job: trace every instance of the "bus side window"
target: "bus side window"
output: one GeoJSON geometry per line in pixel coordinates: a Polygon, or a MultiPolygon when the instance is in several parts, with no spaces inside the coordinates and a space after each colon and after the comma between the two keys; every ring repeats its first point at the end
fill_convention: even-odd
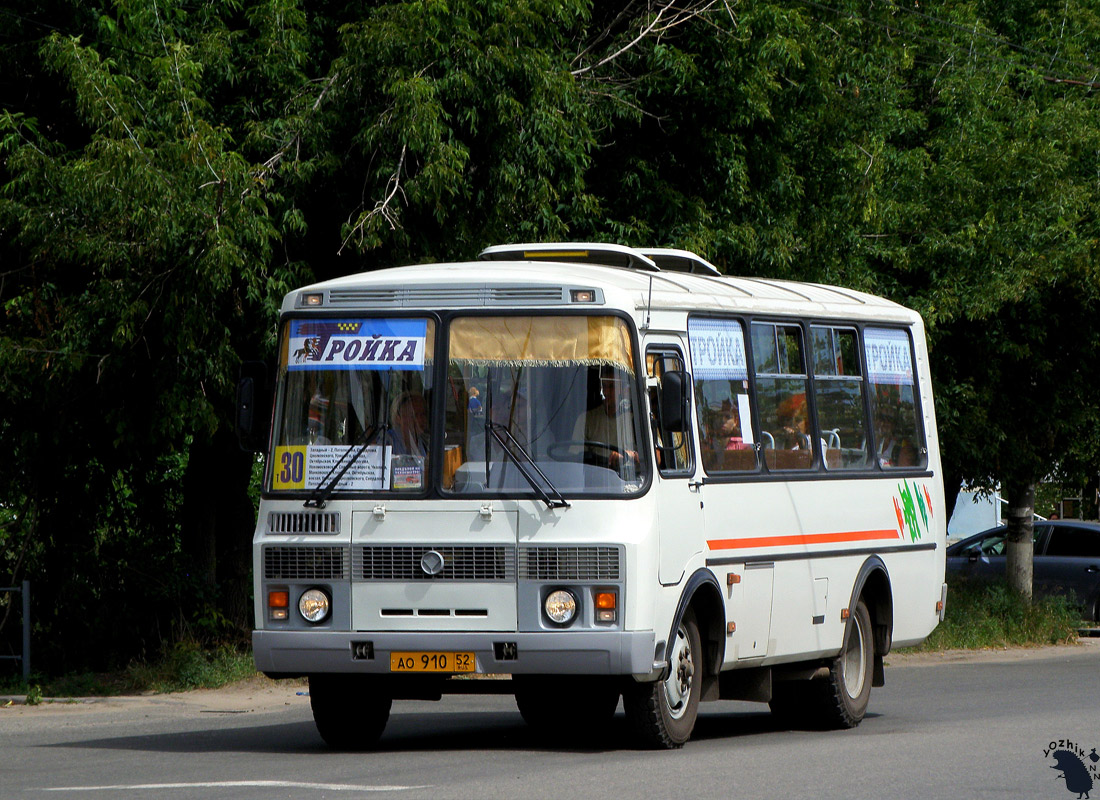
{"type": "Polygon", "coordinates": [[[814,465],[814,451],[817,447],[810,422],[807,401],[808,379],[805,366],[801,326],[794,324],[752,323],[751,330],[761,437],[766,465],[770,469],[811,469],[814,465]]]}
{"type": "Polygon", "coordinates": [[[743,327],[739,320],[725,318],[691,317],[688,324],[692,361],[696,422],[699,428],[700,460],[707,474],[735,473],[757,470],[758,458],[752,417],[743,327]]]}
{"type": "Polygon", "coordinates": [[[864,412],[864,383],[861,371],[856,329],[813,326],[811,332],[816,407],[825,465],[828,470],[863,469],[871,466],[864,412]]]}
{"type": "Polygon", "coordinates": [[[655,462],[662,475],[689,475],[692,471],[692,464],[690,443],[691,437],[690,424],[683,432],[672,432],[661,428],[656,411],[658,407],[661,382],[664,373],[670,371],[682,371],[686,369],[682,355],[676,350],[661,350],[650,348],[646,355],[646,369],[648,377],[656,379],[658,385],[649,387],[650,420],[654,438],[655,452],[655,462]]]}
{"type": "Polygon", "coordinates": [[[927,455],[915,392],[915,378],[909,334],[905,330],[867,327],[863,331],[866,357],[875,452],[879,463],[884,468],[923,468],[927,462],[927,455]]]}

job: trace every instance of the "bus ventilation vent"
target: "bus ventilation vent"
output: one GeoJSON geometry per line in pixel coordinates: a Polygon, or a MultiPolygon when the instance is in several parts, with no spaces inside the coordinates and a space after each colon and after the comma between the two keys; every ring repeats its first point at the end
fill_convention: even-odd
{"type": "Polygon", "coordinates": [[[338,534],[340,530],[340,512],[271,512],[269,516],[268,534],[338,534]]]}
{"type": "Polygon", "coordinates": [[[515,548],[494,546],[431,547],[427,546],[362,546],[354,548],[353,557],[353,579],[374,581],[391,580],[408,581],[421,580],[444,581],[513,581],[515,577],[515,548]],[[443,567],[436,575],[429,575],[421,565],[422,558],[432,549],[443,557],[443,567]]]}
{"type": "Polygon", "coordinates": [[[332,289],[329,293],[328,304],[334,306],[399,307],[471,306],[542,304],[563,304],[567,302],[565,288],[558,286],[499,286],[429,287],[425,286],[384,289],[347,288],[332,289]]]}
{"type": "Polygon", "coordinates": [[[347,566],[348,556],[346,547],[293,546],[272,546],[264,549],[264,569],[265,579],[286,581],[301,580],[339,580],[347,578],[347,566]]]}
{"type": "Polygon", "coordinates": [[[548,547],[527,547],[519,549],[519,573],[522,578],[532,580],[616,581],[620,579],[620,550],[614,547],[548,547]]]}

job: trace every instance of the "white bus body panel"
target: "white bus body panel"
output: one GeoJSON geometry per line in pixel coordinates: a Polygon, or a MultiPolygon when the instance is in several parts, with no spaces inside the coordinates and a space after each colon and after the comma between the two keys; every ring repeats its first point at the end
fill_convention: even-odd
{"type": "Polygon", "coordinates": [[[700,571],[709,571],[722,596],[725,629],[723,669],[822,659],[839,653],[857,579],[868,558],[882,561],[891,587],[893,645],[921,642],[937,624],[945,562],[946,522],[927,349],[919,316],[891,302],[850,290],[772,281],[610,269],[583,265],[512,262],[436,265],[383,270],[311,286],[285,297],[283,313],[301,313],[303,293],[322,293],[327,312],[377,314],[395,310],[473,308],[505,313],[563,309],[561,304],[494,305],[494,291],[518,287],[599,289],[604,303],[590,310],[628,312],[642,336],[636,346],[677,341],[687,359],[687,320],[690,313],[764,315],[770,318],[903,325],[912,333],[927,452],[927,469],[901,476],[880,473],[847,480],[819,472],[804,476],[768,475],[706,482],[700,465],[690,479],[655,476],[645,495],[623,500],[572,499],[570,508],[550,510],[535,500],[333,500],[327,507],[343,519],[339,536],[271,533],[265,520],[271,512],[301,512],[301,502],[264,498],[255,538],[257,666],[272,673],[375,669],[348,659],[349,646],[370,637],[382,663],[387,649],[431,650],[477,649],[480,659],[505,635],[539,657],[510,664],[478,663],[481,670],[633,673],[651,676],[684,601],[684,584],[700,571]],[[280,545],[405,545],[418,542],[439,545],[557,546],[603,544],[622,548],[621,619],[614,631],[587,633],[525,629],[520,582],[434,584],[424,581],[393,582],[347,581],[350,616],[344,627],[280,631],[270,624],[263,588],[264,548],[280,545]],[[906,491],[925,493],[928,518],[901,519],[897,497],[906,491]]]}

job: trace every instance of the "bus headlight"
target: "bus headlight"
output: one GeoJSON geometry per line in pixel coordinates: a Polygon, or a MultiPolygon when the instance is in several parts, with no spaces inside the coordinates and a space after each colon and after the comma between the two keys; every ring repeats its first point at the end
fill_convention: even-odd
{"type": "Polygon", "coordinates": [[[321,589],[314,588],[308,590],[301,595],[298,602],[298,609],[303,618],[310,623],[319,623],[326,619],[329,614],[331,604],[329,596],[321,589]]]}
{"type": "Polygon", "coordinates": [[[556,590],[548,595],[544,603],[544,609],[548,618],[555,623],[561,625],[569,623],[575,616],[577,607],[576,599],[572,593],[566,590],[556,590]]]}

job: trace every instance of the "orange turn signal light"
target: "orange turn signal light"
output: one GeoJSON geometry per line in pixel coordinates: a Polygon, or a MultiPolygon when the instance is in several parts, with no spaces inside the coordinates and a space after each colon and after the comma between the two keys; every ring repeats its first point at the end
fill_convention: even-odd
{"type": "Polygon", "coordinates": [[[289,592],[285,591],[271,591],[268,595],[268,605],[272,608],[287,608],[289,605],[289,592]]]}
{"type": "Polygon", "coordinates": [[[617,601],[616,594],[612,592],[600,592],[596,594],[595,601],[596,607],[599,609],[615,609],[617,606],[617,601]]]}

